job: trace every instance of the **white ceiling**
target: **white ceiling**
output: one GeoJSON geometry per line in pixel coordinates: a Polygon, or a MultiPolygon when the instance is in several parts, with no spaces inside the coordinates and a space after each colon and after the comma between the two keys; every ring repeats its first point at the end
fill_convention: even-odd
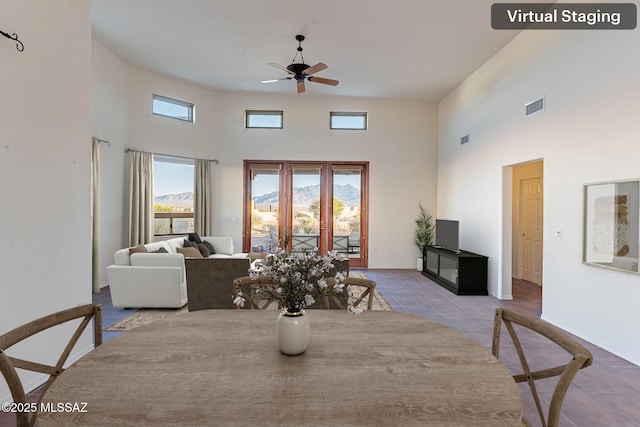
{"type": "MultiPolygon", "coordinates": [[[[92,0],[92,25],[94,37],[130,65],[217,90],[295,93],[295,83],[292,79],[264,85],[261,80],[285,77],[286,73],[266,64],[273,62],[286,66],[292,62],[297,48],[296,34],[306,35],[306,40],[302,43],[305,64],[324,62],[330,67],[315,76],[340,80],[338,87],[307,83],[307,91],[299,96],[330,95],[438,101],[517,35],[516,31],[492,30],[489,10],[494,0],[166,0],[92,0]]],[[[548,0],[526,0],[526,2],[548,2],[548,0]]]]}

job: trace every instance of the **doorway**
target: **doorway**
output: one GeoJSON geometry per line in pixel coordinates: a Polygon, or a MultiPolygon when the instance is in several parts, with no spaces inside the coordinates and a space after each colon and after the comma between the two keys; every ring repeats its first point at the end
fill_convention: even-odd
{"type": "Polygon", "coordinates": [[[244,199],[243,250],[255,252],[269,251],[286,243],[286,250],[295,251],[311,250],[317,247],[321,253],[334,250],[349,258],[350,267],[367,267],[368,183],[368,162],[269,161],[244,161],[244,199]]]}
{"type": "Polygon", "coordinates": [[[512,245],[513,249],[512,260],[513,270],[513,278],[542,286],[543,234],[543,160],[516,165],[513,168],[512,199],[513,203],[512,210],[513,214],[512,223],[513,229],[512,233],[513,239],[512,245]]]}

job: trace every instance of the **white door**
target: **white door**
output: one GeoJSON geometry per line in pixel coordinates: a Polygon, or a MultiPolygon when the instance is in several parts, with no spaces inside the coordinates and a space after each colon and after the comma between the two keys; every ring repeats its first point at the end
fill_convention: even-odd
{"type": "Polygon", "coordinates": [[[523,279],[536,284],[540,285],[542,281],[542,273],[541,275],[542,264],[542,181],[541,177],[536,177],[521,180],[522,220],[522,255],[523,279]]]}

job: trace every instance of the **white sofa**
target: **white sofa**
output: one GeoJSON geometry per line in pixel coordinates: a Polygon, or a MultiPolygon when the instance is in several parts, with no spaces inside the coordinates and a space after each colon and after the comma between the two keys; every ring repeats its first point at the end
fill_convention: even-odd
{"type": "MultiPolygon", "coordinates": [[[[184,237],[149,243],[144,246],[148,252],[144,253],[130,253],[130,248],[120,249],[114,255],[114,265],[107,267],[107,275],[112,301],[114,307],[176,308],[183,307],[187,302],[187,294],[185,264],[185,257],[182,253],[178,253],[178,248],[183,248],[184,237]],[[168,253],[152,253],[162,248],[168,253]]],[[[201,237],[213,246],[216,253],[209,256],[209,258],[246,258],[247,254],[234,254],[232,237],[201,237]]]]}

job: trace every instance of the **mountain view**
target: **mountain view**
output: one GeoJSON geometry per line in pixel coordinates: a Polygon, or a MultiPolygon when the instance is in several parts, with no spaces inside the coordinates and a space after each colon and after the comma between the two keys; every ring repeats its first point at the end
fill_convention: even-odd
{"type": "Polygon", "coordinates": [[[178,194],[170,194],[158,196],[154,197],[154,204],[158,204],[173,207],[180,208],[193,207],[194,203],[194,196],[193,192],[186,192],[178,194]]]}
{"type": "MultiPolygon", "coordinates": [[[[194,201],[194,196],[193,192],[183,192],[185,193],[163,195],[154,197],[154,204],[156,204],[178,208],[182,208],[193,207],[194,201]]],[[[334,197],[342,201],[345,207],[359,207],[360,201],[360,191],[350,184],[345,185],[336,185],[334,188],[334,197]]],[[[312,202],[320,198],[320,185],[309,185],[311,186],[293,188],[293,205],[304,206],[308,206],[312,202]]],[[[277,206],[278,202],[279,192],[276,191],[262,195],[253,197],[256,209],[267,209],[271,206],[277,206]]]]}
{"type": "MultiPolygon", "coordinates": [[[[351,184],[339,185],[334,186],[334,197],[342,201],[345,207],[359,207],[360,203],[360,191],[351,184]]],[[[320,185],[310,185],[310,186],[295,188],[293,190],[293,205],[309,206],[313,201],[320,198],[320,185]]],[[[262,195],[253,197],[255,209],[267,209],[271,206],[277,206],[278,202],[279,192],[276,191],[262,195]]]]}

